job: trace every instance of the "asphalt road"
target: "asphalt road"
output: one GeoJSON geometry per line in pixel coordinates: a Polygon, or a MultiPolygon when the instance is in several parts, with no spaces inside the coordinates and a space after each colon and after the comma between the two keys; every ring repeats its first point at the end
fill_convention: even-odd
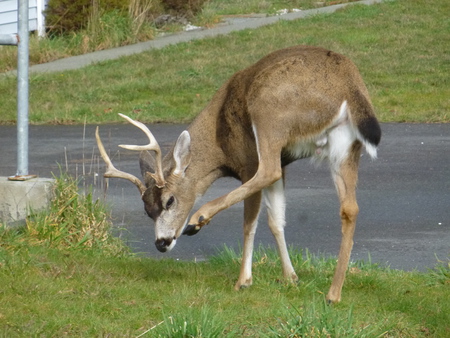
{"type": "MultiPolygon", "coordinates": [[[[361,161],[358,200],[360,208],[352,260],[367,259],[399,269],[416,269],[425,270],[434,266],[438,260],[450,260],[450,124],[382,124],[383,136],[377,161],[371,161],[364,155],[361,161]]],[[[242,205],[238,204],[217,215],[210,224],[193,237],[181,237],[173,251],[163,254],[155,249],[152,221],[145,214],[136,187],[125,180],[111,179],[107,190],[101,176],[104,169],[98,157],[94,139],[94,126],[30,126],[29,173],[48,178],[62,170],[81,178],[82,183],[94,185],[94,193],[101,198],[105,197],[112,210],[114,225],[121,229],[120,234],[136,252],[157,257],[172,257],[178,259],[201,259],[218,251],[225,244],[239,251],[242,238],[242,205]]],[[[340,241],[339,205],[326,163],[314,168],[307,159],[290,164],[287,171],[287,240],[290,245],[326,255],[337,255],[340,241]]],[[[255,28],[281,20],[295,20],[318,13],[331,12],[341,8],[345,4],[273,17],[240,18],[211,29],[171,35],[147,42],[79,56],[30,67],[30,73],[59,71],[79,68],[94,63],[176,43],[223,34],[238,30],[255,28]]],[[[138,154],[118,148],[116,144],[136,144],[146,142],[145,138],[132,125],[105,125],[100,128],[105,145],[111,152],[115,164],[119,169],[139,175],[138,154]]],[[[16,174],[16,127],[0,126],[0,176],[11,176],[16,174]]],[[[164,149],[168,148],[185,126],[179,125],[155,125],[150,127],[164,149]]],[[[209,200],[224,194],[237,186],[238,182],[231,179],[222,179],[215,183],[201,201],[209,200]]],[[[275,245],[262,212],[256,241],[266,246],[275,245]]],[[[372,4],[380,0],[366,0],[364,4],[372,4]]]]}
{"type": "MultiPolygon", "coordinates": [[[[361,159],[358,194],[360,208],[352,260],[369,260],[398,269],[410,270],[414,269],[425,270],[434,266],[438,260],[449,261],[450,252],[450,124],[382,124],[383,135],[378,160],[372,162],[366,154],[361,159]]],[[[88,184],[94,184],[94,191],[97,196],[106,196],[107,203],[111,206],[114,225],[121,229],[120,234],[136,252],[156,257],[170,257],[178,259],[201,259],[218,251],[225,244],[239,251],[242,238],[242,204],[236,205],[217,215],[208,226],[192,237],[184,236],[179,239],[174,249],[169,253],[159,253],[154,246],[153,222],[145,215],[136,187],[126,180],[110,179],[108,190],[101,176],[105,168],[99,159],[94,137],[94,126],[30,126],[30,137],[29,172],[46,178],[65,170],[83,179],[88,184]]],[[[339,207],[333,184],[326,164],[315,167],[305,159],[289,165],[287,172],[287,220],[286,237],[289,245],[328,255],[337,255],[340,241],[339,207]]],[[[110,150],[116,167],[139,176],[138,153],[117,148],[118,144],[142,144],[147,140],[131,125],[102,125],[101,134],[106,148],[110,150]]],[[[0,126],[0,176],[14,175],[16,171],[16,128],[11,126],[0,126]]],[[[150,127],[165,151],[186,126],[157,124],[150,127]]],[[[210,188],[204,197],[203,202],[228,192],[240,183],[231,179],[221,179],[210,188]]],[[[262,212],[256,239],[257,244],[275,245],[267,225],[265,212],[262,212]]]]}

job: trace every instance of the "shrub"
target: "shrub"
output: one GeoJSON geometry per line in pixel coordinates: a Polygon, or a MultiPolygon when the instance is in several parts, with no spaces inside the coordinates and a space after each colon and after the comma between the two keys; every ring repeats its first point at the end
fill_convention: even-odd
{"type": "Polygon", "coordinates": [[[87,27],[92,9],[96,8],[101,11],[113,11],[111,10],[127,11],[129,0],[105,0],[101,1],[95,0],[49,0],[45,13],[48,32],[51,34],[64,34],[70,32],[75,32],[87,27]]]}
{"type": "Polygon", "coordinates": [[[91,4],[91,0],[79,0],[75,1],[69,0],[49,0],[45,12],[47,28],[50,33],[62,34],[73,31],[76,31],[86,27],[88,20],[91,4]]]}

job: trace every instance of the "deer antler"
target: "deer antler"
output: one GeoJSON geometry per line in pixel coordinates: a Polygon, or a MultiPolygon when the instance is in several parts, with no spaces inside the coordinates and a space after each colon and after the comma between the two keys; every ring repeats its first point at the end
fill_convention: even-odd
{"type": "Polygon", "coordinates": [[[106,152],[102,142],[99,135],[99,127],[97,126],[95,135],[96,137],[98,147],[101,155],[103,159],[107,165],[107,170],[104,175],[104,177],[108,177],[123,178],[128,180],[135,184],[139,190],[142,196],[146,189],[146,188],[142,181],[133,175],[119,170],[115,168],[106,152]]]}
{"type": "Polygon", "coordinates": [[[148,173],[155,181],[158,188],[164,187],[166,182],[163,175],[162,166],[162,155],[160,147],[158,143],[153,135],[150,131],[142,122],[136,121],[125,115],[119,113],[120,116],[143,131],[149,139],[149,144],[141,146],[135,145],[120,145],[118,146],[126,149],[142,151],[143,150],[151,150],[155,152],[156,158],[156,164],[155,173],[148,173]]]}

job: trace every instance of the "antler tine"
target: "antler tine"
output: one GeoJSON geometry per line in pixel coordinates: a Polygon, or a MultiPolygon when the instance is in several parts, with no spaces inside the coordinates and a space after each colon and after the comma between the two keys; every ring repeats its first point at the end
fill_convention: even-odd
{"type": "Polygon", "coordinates": [[[146,190],[146,188],[142,181],[133,175],[119,170],[115,168],[106,152],[102,142],[99,135],[99,127],[97,126],[95,134],[97,142],[98,147],[101,155],[104,161],[107,165],[107,170],[104,175],[104,177],[108,177],[123,178],[128,180],[135,184],[139,190],[141,195],[141,197],[146,190]]]}
{"type": "Polygon", "coordinates": [[[155,173],[149,173],[151,177],[155,180],[157,187],[161,188],[165,186],[165,181],[162,169],[162,154],[161,149],[156,139],[146,125],[138,121],[136,121],[125,115],[119,113],[119,117],[120,116],[143,131],[147,136],[149,140],[149,144],[140,146],[138,145],[120,145],[118,146],[126,149],[142,151],[145,150],[151,150],[155,152],[156,156],[156,164],[155,173]]]}

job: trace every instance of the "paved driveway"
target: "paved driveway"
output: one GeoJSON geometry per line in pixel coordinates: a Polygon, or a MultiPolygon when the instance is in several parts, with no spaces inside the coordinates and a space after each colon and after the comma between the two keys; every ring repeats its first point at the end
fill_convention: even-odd
{"type": "MultiPolygon", "coordinates": [[[[361,160],[358,196],[360,210],[352,259],[368,259],[369,254],[373,262],[389,264],[393,268],[409,270],[417,268],[423,270],[434,266],[438,259],[447,261],[450,257],[450,124],[382,124],[383,136],[379,151],[379,159],[373,162],[365,154],[361,160]]],[[[154,246],[153,222],[146,216],[135,186],[125,180],[111,179],[106,197],[112,208],[114,225],[123,229],[120,235],[138,252],[157,257],[172,257],[178,259],[201,259],[216,252],[225,244],[239,250],[242,237],[242,204],[236,205],[216,216],[211,223],[195,236],[180,238],[172,252],[163,254],[158,252],[154,246]]],[[[289,245],[314,251],[337,256],[340,240],[339,207],[334,187],[325,163],[318,167],[311,165],[307,159],[289,165],[287,172],[287,226],[286,233],[289,245]]],[[[38,174],[42,177],[50,177],[52,172],[58,174],[60,166],[74,175],[81,176],[85,173],[87,183],[94,183],[96,195],[103,196],[104,182],[94,175],[104,170],[94,143],[94,126],[30,126],[30,174],[38,174]]],[[[137,153],[118,149],[117,144],[130,144],[145,143],[145,138],[131,125],[103,125],[101,131],[105,145],[114,156],[114,162],[119,169],[139,175],[137,153]]],[[[16,127],[0,126],[0,176],[14,175],[16,170],[16,127]]],[[[185,126],[159,124],[150,127],[165,151],[185,126]]],[[[216,182],[205,195],[203,201],[209,200],[229,191],[239,183],[231,179],[223,179],[216,182]]],[[[263,211],[256,238],[257,244],[274,245],[263,211]]]]}

